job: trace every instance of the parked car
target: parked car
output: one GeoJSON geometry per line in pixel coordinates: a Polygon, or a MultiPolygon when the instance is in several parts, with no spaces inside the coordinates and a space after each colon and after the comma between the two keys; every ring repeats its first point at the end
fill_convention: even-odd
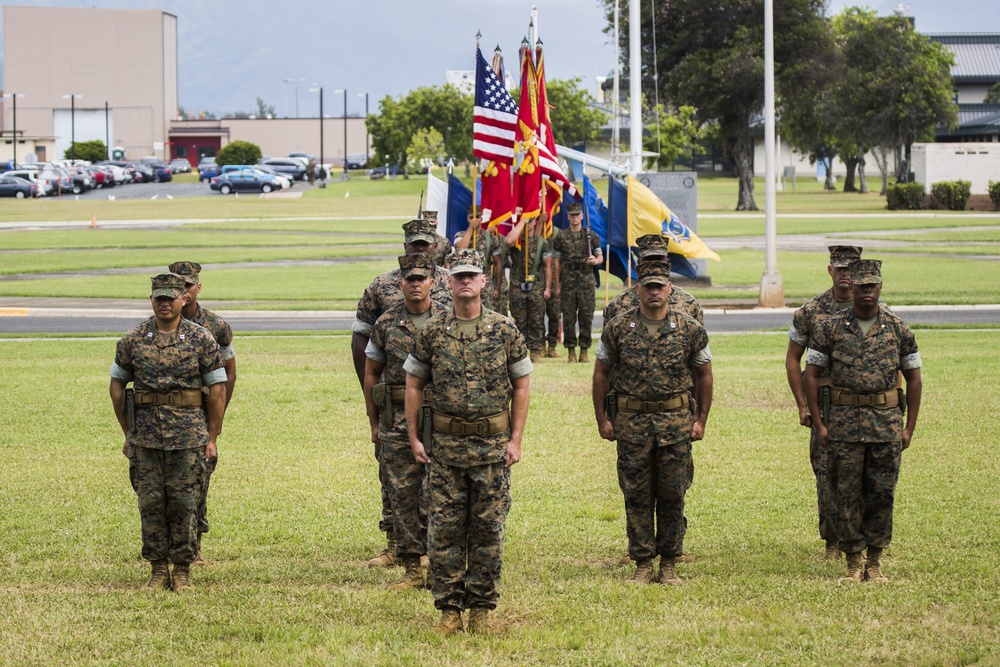
{"type": "Polygon", "coordinates": [[[145,163],[151,168],[152,168],[154,173],[152,178],[153,182],[168,182],[172,180],[173,173],[171,169],[167,164],[160,162],[149,162],[145,163]]]}
{"type": "Polygon", "coordinates": [[[280,188],[280,185],[275,183],[274,178],[262,172],[245,170],[247,171],[231,171],[212,178],[210,185],[211,189],[218,191],[222,194],[241,191],[259,191],[267,193],[280,188]]]}
{"type": "Polygon", "coordinates": [[[264,158],[258,162],[258,165],[267,166],[277,172],[289,175],[295,180],[306,180],[307,176],[307,171],[306,167],[300,160],[293,158],[264,158]]]}
{"type": "Polygon", "coordinates": [[[3,176],[8,177],[15,177],[23,179],[31,183],[35,184],[38,189],[38,196],[46,196],[56,193],[57,184],[48,178],[40,176],[38,171],[34,170],[20,168],[15,170],[9,170],[4,172],[3,176]]]}
{"type": "Polygon", "coordinates": [[[154,179],[155,173],[149,164],[140,162],[129,162],[128,165],[133,171],[134,178],[135,182],[152,182],[154,179]]]}
{"type": "Polygon", "coordinates": [[[257,165],[255,169],[264,173],[269,174],[275,178],[277,182],[281,183],[282,188],[289,188],[294,187],[294,181],[291,176],[277,172],[267,166],[257,165]]]}
{"type": "Polygon", "coordinates": [[[72,190],[73,194],[80,194],[92,190],[95,186],[94,181],[89,172],[82,167],[71,167],[66,170],[70,175],[72,182],[72,190]]]}
{"type": "Polygon", "coordinates": [[[347,169],[363,169],[367,168],[367,163],[368,157],[364,154],[349,154],[347,157],[347,169]]]}
{"type": "Polygon", "coordinates": [[[73,183],[72,179],[66,170],[50,166],[47,166],[39,172],[38,177],[49,181],[53,186],[50,194],[57,195],[66,192],[71,192],[73,187],[73,183]]]}
{"type": "Polygon", "coordinates": [[[191,173],[191,163],[185,158],[175,158],[168,164],[173,174],[182,173],[191,173]]]}
{"type": "Polygon", "coordinates": [[[197,168],[199,173],[199,180],[202,182],[208,182],[213,178],[221,174],[220,170],[214,158],[203,158],[199,163],[197,168]]]}
{"type": "Polygon", "coordinates": [[[22,178],[4,175],[0,179],[0,196],[9,197],[15,197],[20,199],[27,198],[33,198],[38,196],[38,189],[36,185],[22,178]]]}

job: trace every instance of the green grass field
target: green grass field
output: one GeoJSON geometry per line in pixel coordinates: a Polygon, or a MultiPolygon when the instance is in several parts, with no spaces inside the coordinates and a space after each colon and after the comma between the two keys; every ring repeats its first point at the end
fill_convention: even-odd
{"type": "Polygon", "coordinates": [[[0,402],[0,531],[4,547],[0,567],[0,664],[206,664],[469,665],[851,664],[930,665],[999,664],[1000,651],[1000,536],[996,531],[999,423],[981,410],[1000,401],[999,331],[934,331],[916,333],[925,364],[923,407],[912,447],[905,453],[897,497],[894,539],[884,562],[890,585],[836,586],[843,565],[821,562],[807,431],[799,426],[783,375],[785,336],[762,334],[713,336],[715,396],[706,439],[695,446],[696,477],[688,498],[689,529],[685,547],[697,560],[681,569],[683,588],[635,587],[631,568],[613,565],[625,548],[622,501],[616,478],[614,446],[598,438],[590,404],[590,368],[546,360],[534,373],[523,461],[515,466],[500,605],[501,636],[439,638],[429,630],[436,619],[429,593],[395,594],[386,589],[402,572],[366,570],[364,562],[382,547],[376,466],[345,336],[238,337],[239,380],[220,443],[221,456],[210,499],[212,530],[203,543],[210,565],[194,573],[197,590],[189,595],[141,592],[148,568],[139,558],[139,518],[107,392],[113,339],[0,341],[0,402]]]}

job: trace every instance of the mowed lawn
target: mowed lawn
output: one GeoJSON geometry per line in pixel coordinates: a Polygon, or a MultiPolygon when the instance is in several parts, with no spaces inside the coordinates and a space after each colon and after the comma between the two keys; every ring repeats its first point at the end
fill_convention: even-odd
{"type": "Polygon", "coordinates": [[[623,504],[617,485],[614,445],[598,439],[590,405],[590,367],[546,359],[531,376],[532,397],[522,462],[515,466],[500,606],[501,636],[439,638],[430,631],[437,617],[428,592],[397,594],[386,590],[402,571],[368,570],[364,563],[382,547],[376,467],[347,337],[238,337],[239,381],[220,442],[221,457],[210,500],[212,530],[203,543],[210,565],[194,572],[195,593],[141,592],[149,567],[140,560],[139,517],[107,391],[114,340],[7,340],[0,342],[0,456],[0,626],[0,664],[336,664],[365,665],[994,664],[1000,659],[1000,561],[997,419],[1000,331],[916,331],[923,359],[924,403],[913,445],[904,455],[895,516],[895,538],[884,562],[891,584],[837,587],[844,565],[819,561],[814,482],[807,455],[808,432],[800,426],[784,379],[784,335],[715,335],[715,400],[705,440],[695,445],[696,478],[688,496],[688,550],[696,561],[681,568],[684,587],[638,586],[629,581],[633,568],[613,564],[625,551],[623,504]]]}

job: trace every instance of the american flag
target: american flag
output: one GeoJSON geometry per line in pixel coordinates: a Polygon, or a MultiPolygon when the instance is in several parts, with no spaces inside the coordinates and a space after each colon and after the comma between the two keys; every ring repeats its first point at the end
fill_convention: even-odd
{"type": "Polygon", "coordinates": [[[517,125],[518,107],[501,80],[485,60],[477,46],[477,66],[473,131],[474,135],[473,153],[475,157],[494,161],[504,164],[512,164],[514,157],[515,130],[517,125]]]}

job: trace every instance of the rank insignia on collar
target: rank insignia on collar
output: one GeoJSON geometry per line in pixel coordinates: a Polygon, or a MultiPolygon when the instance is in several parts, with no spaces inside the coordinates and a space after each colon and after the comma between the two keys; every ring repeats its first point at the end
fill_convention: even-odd
{"type": "Polygon", "coordinates": [[[629,328],[635,328],[636,324],[635,322],[631,322],[629,326],[631,327],[629,328]]]}
{"type": "Polygon", "coordinates": [[[179,339],[183,341],[184,339],[185,341],[185,335],[184,333],[180,333],[179,335],[179,339]]]}
{"type": "Polygon", "coordinates": [[[676,329],[676,322],[672,322],[674,321],[670,322],[670,328],[672,329],[676,329]]]}
{"type": "Polygon", "coordinates": [[[153,338],[153,332],[151,331],[147,333],[147,338],[153,338]]]}

